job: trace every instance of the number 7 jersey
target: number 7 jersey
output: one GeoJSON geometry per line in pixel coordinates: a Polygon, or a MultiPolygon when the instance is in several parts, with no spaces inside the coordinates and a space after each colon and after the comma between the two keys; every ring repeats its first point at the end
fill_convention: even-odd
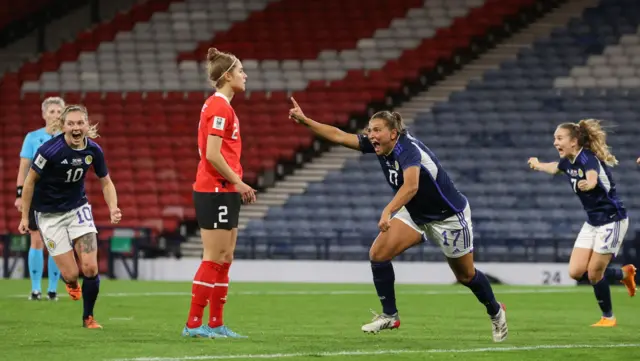
{"type": "Polygon", "coordinates": [[[558,169],[567,175],[571,183],[571,187],[579,198],[588,217],[588,223],[593,226],[600,226],[627,218],[627,213],[622,201],[617,197],[616,186],[609,167],[598,159],[594,153],[588,149],[582,149],[576,156],[573,162],[566,158],[561,159],[558,164],[558,169]],[[595,171],[598,176],[595,188],[588,191],[584,192],[579,189],[577,184],[582,180],[586,180],[586,173],[591,170],[595,171]]]}
{"type": "Polygon", "coordinates": [[[107,176],[108,172],[104,157],[104,153],[98,144],[87,138],[85,147],[81,149],[72,149],[64,139],[64,134],[60,134],[43,144],[36,152],[31,167],[41,177],[36,183],[32,203],[32,209],[42,213],[62,213],[75,209],[87,203],[84,181],[89,169],[92,165],[99,179],[107,176]]]}
{"type": "Polygon", "coordinates": [[[195,182],[193,186],[194,191],[201,192],[236,192],[235,187],[226,180],[213,166],[206,157],[207,151],[207,141],[210,136],[217,136],[223,139],[220,151],[222,156],[232,170],[242,179],[243,171],[240,161],[242,146],[238,117],[224,94],[217,92],[212,96],[208,98],[202,107],[198,129],[198,149],[200,157],[195,182]]]}

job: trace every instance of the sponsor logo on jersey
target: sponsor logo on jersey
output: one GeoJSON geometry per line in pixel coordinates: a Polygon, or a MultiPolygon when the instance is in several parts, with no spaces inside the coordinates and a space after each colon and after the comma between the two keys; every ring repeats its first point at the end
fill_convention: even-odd
{"type": "Polygon", "coordinates": [[[76,158],[72,160],[71,165],[74,166],[78,166],[82,164],[82,159],[80,158],[76,158]]]}

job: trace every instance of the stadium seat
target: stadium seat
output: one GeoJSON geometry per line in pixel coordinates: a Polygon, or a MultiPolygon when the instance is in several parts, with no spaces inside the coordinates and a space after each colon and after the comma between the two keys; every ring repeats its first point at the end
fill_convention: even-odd
{"type": "MultiPolygon", "coordinates": [[[[437,155],[462,192],[468,197],[472,210],[476,242],[481,245],[494,244],[509,240],[515,244],[530,239],[573,240],[585,219],[581,206],[563,177],[552,178],[529,170],[526,162],[530,155],[553,161],[558,155],[552,146],[555,127],[559,122],[593,118],[614,121],[620,129],[608,139],[621,164],[614,172],[620,195],[631,212],[639,208],[640,203],[632,192],[640,179],[634,160],[638,156],[636,142],[640,129],[636,125],[640,107],[637,98],[640,93],[640,27],[640,4],[630,0],[603,0],[597,7],[586,10],[581,18],[572,20],[566,28],[555,29],[549,38],[537,40],[533,48],[522,50],[517,59],[504,62],[500,69],[486,72],[482,80],[472,82],[467,89],[453,94],[449,101],[436,105],[431,112],[419,113],[411,127],[414,134],[424,141],[437,155]],[[590,34],[589,44],[585,44],[584,34],[590,34]]],[[[350,232],[355,229],[374,231],[368,242],[374,240],[378,214],[391,197],[388,185],[381,179],[378,161],[370,155],[347,161],[342,171],[331,171],[323,181],[311,183],[304,194],[291,196],[283,207],[271,207],[263,223],[249,222],[246,237],[264,232],[269,236],[271,228],[294,230],[304,225],[334,232],[334,242],[352,244],[364,241],[367,236],[350,232]],[[384,194],[390,195],[387,199],[379,199],[384,194]]],[[[359,41],[359,47],[368,48],[386,43],[375,40],[359,41]]],[[[321,59],[338,59],[340,52],[322,52],[321,59]]],[[[346,76],[354,81],[363,81],[362,72],[346,76]]],[[[421,9],[411,9],[407,21],[421,13],[421,9]]],[[[632,225],[627,237],[633,237],[639,226],[632,225]]]]}

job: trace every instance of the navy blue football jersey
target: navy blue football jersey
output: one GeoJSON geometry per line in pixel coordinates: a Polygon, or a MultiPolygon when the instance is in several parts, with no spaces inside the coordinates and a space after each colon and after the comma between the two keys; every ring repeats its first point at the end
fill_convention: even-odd
{"type": "MultiPolygon", "coordinates": [[[[405,206],[413,221],[418,225],[426,224],[430,222],[443,220],[463,211],[467,204],[467,198],[459,192],[433,152],[420,141],[408,133],[401,134],[392,152],[388,155],[377,156],[383,171],[388,182],[395,194],[404,183],[403,171],[410,167],[416,166],[420,167],[419,187],[417,193],[405,206]]],[[[373,146],[367,136],[360,133],[359,137],[360,150],[364,153],[375,153],[373,146]]]]}
{"type": "Polygon", "coordinates": [[[559,161],[558,168],[568,176],[573,190],[579,198],[588,217],[588,223],[593,226],[599,226],[621,220],[626,218],[627,214],[622,201],[618,198],[614,181],[609,168],[605,163],[600,161],[592,151],[588,149],[583,149],[578,154],[573,162],[565,158],[559,161]],[[577,183],[581,180],[586,180],[586,172],[593,169],[598,175],[598,180],[596,186],[591,191],[583,192],[578,188],[577,183]]]}
{"type": "Polygon", "coordinates": [[[31,168],[40,175],[40,179],[36,183],[32,204],[33,209],[39,212],[50,213],[67,212],[88,203],[85,191],[84,179],[92,164],[95,172],[100,179],[108,175],[103,152],[99,145],[88,138],[84,149],[73,149],[65,141],[63,133],[44,143],[39,149],[34,156],[31,168]]]}

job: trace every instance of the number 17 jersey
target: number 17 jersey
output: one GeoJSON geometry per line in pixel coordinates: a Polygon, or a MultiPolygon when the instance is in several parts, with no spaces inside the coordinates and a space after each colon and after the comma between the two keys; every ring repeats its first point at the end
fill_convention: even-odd
{"type": "MultiPolygon", "coordinates": [[[[418,225],[423,225],[435,221],[442,221],[456,214],[463,212],[467,204],[467,199],[456,187],[433,152],[420,141],[408,133],[400,135],[394,148],[390,154],[377,156],[388,183],[396,194],[404,183],[404,171],[408,168],[416,166],[420,171],[418,190],[416,194],[405,206],[413,221],[418,225]]],[[[374,153],[375,151],[370,141],[366,136],[361,134],[359,138],[360,150],[364,153],[374,153]]]]}

